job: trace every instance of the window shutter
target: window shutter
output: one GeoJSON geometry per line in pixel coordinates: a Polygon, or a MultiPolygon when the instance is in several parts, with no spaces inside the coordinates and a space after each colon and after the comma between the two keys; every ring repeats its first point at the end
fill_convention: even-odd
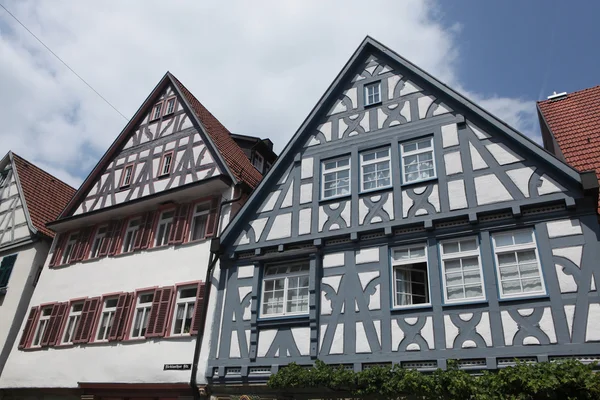
{"type": "Polygon", "coordinates": [[[156,212],[147,212],[143,218],[136,238],[134,246],[134,250],[144,249],[148,248],[152,231],[154,226],[154,222],[156,214],[156,212]]]}
{"type": "Polygon", "coordinates": [[[130,307],[132,295],[131,293],[124,293],[119,295],[116,309],[113,322],[108,338],[109,341],[119,340],[122,339],[124,330],[126,325],[130,307]]]}
{"type": "Polygon", "coordinates": [[[56,266],[59,261],[61,257],[64,246],[68,237],[68,232],[59,235],[57,239],[55,239],[56,246],[55,246],[52,257],[49,264],[49,268],[50,267],[56,266]]]}
{"type": "Polygon", "coordinates": [[[113,256],[120,253],[122,240],[127,226],[128,219],[118,220],[118,227],[115,231],[109,250],[108,255],[113,256]]]}
{"type": "Polygon", "coordinates": [[[39,307],[31,307],[29,315],[27,321],[23,330],[21,338],[18,347],[19,349],[23,349],[29,346],[31,342],[30,338],[31,338],[39,312],[39,307]]]}
{"type": "Polygon", "coordinates": [[[82,230],[79,234],[73,259],[72,261],[80,261],[89,257],[89,242],[90,242],[93,230],[93,226],[82,230]]]}
{"type": "Polygon", "coordinates": [[[178,206],[175,214],[174,223],[170,233],[169,244],[181,244],[183,241],[187,231],[188,227],[188,217],[190,205],[188,204],[182,204],[178,206]]]}
{"type": "Polygon", "coordinates": [[[192,322],[191,334],[193,335],[198,334],[199,331],[203,329],[204,317],[203,313],[204,309],[204,302],[209,300],[205,298],[206,287],[205,283],[201,282],[198,286],[198,296],[196,301],[194,310],[194,314],[192,322]]]}
{"type": "Polygon", "coordinates": [[[174,287],[164,287],[156,290],[155,293],[152,307],[149,318],[147,331],[145,337],[161,337],[165,335],[165,330],[169,313],[174,287]]]}
{"type": "Polygon", "coordinates": [[[14,255],[7,256],[3,258],[0,264],[0,289],[5,288],[8,286],[9,279],[17,257],[17,254],[12,254],[14,255]]]}
{"type": "Polygon", "coordinates": [[[111,221],[108,226],[106,234],[101,243],[98,255],[99,257],[103,257],[109,254],[109,250],[112,246],[112,242],[116,239],[120,231],[120,227],[121,221],[111,221]]]}
{"type": "MultiPolygon", "coordinates": [[[[66,302],[55,305],[55,309],[58,308],[55,321],[52,324],[52,316],[50,322],[51,329],[48,346],[54,346],[60,343],[60,337],[61,329],[67,316],[70,303],[66,302]]],[[[54,314],[54,308],[52,313],[54,314]]]]}
{"type": "Polygon", "coordinates": [[[90,338],[96,315],[101,303],[101,297],[97,297],[93,298],[88,298],[84,303],[80,320],[77,327],[73,340],[73,343],[87,343],[90,338]]]}
{"type": "Polygon", "coordinates": [[[219,200],[216,196],[211,202],[211,207],[207,223],[206,234],[206,238],[209,238],[215,235],[218,228],[218,219],[219,215],[218,214],[219,208],[218,206],[219,200]]]}

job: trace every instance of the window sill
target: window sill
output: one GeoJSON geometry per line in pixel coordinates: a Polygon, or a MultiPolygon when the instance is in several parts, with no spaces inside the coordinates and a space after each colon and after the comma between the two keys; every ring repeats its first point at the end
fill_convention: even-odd
{"type": "Polygon", "coordinates": [[[381,99],[380,101],[372,103],[367,105],[367,104],[364,105],[364,109],[366,110],[374,107],[381,106],[383,103],[381,99]]]}
{"type": "Polygon", "coordinates": [[[529,300],[542,299],[549,298],[549,297],[548,293],[536,293],[538,294],[524,295],[512,297],[504,297],[506,298],[499,297],[498,301],[501,303],[514,301],[525,300],[529,300]]]}
{"type": "Polygon", "coordinates": [[[168,178],[170,175],[170,171],[169,173],[158,175],[160,176],[157,176],[156,180],[160,180],[168,178]]]}
{"type": "Polygon", "coordinates": [[[122,192],[126,190],[130,189],[131,185],[132,184],[130,184],[121,186],[117,189],[117,193],[122,192]]]}
{"type": "Polygon", "coordinates": [[[428,183],[429,182],[433,181],[437,181],[437,176],[434,177],[411,182],[405,183],[404,181],[401,185],[403,188],[413,186],[417,186],[420,184],[428,183]]]}
{"type": "Polygon", "coordinates": [[[72,343],[64,343],[66,344],[61,344],[53,346],[54,348],[59,349],[72,348],[76,346],[76,344],[72,343]]]}
{"type": "Polygon", "coordinates": [[[392,313],[399,312],[405,312],[403,311],[409,312],[415,310],[432,308],[432,304],[424,304],[422,305],[401,306],[396,306],[391,308],[390,310],[392,313]]]}
{"type": "Polygon", "coordinates": [[[443,302],[442,307],[446,308],[451,307],[456,307],[472,305],[481,305],[488,304],[488,300],[486,299],[476,299],[474,300],[470,300],[451,302],[444,303],[443,302]]]}
{"type": "Polygon", "coordinates": [[[187,340],[191,339],[196,335],[192,335],[188,333],[189,334],[173,335],[167,335],[163,337],[159,337],[153,338],[151,339],[166,340],[175,340],[173,341],[179,340],[184,341],[182,340],[187,340]]]}
{"type": "Polygon", "coordinates": [[[322,204],[326,203],[330,203],[345,199],[351,197],[351,193],[350,193],[343,195],[339,195],[334,197],[324,198],[326,199],[321,198],[318,202],[322,204]]]}
{"type": "Polygon", "coordinates": [[[304,315],[284,316],[262,317],[257,319],[258,326],[263,327],[272,327],[288,326],[300,324],[305,324],[309,322],[309,314],[302,314],[304,315]]]}
{"type": "Polygon", "coordinates": [[[390,186],[382,187],[374,189],[366,190],[364,190],[360,192],[360,196],[367,195],[372,196],[370,195],[375,195],[384,192],[388,192],[392,190],[393,188],[393,186],[391,184],[390,186]]]}

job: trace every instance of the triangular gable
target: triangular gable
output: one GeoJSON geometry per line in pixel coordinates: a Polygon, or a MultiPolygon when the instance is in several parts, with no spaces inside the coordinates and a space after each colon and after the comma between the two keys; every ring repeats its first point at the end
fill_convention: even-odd
{"type": "Polygon", "coordinates": [[[436,214],[475,207],[489,207],[498,202],[516,201],[520,204],[539,196],[558,194],[580,188],[580,177],[578,173],[546,152],[530,140],[495,117],[409,62],[372,39],[367,37],[287,145],[273,168],[222,235],[222,242],[225,246],[257,243],[278,244],[286,240],[304,240],[326,231],[348,232],[355,231],[361,225],[407,218],[422,220],[436,214]],[[331,203],[320,203],[314,177],[320,170],[319,160],[343,147],[346,140],[350,140],[355,148],[364,148],[377,132],[389,132],[406,123],[407,138],[418,137],[420,127],[427,127],[435,139],[443,182],[395,189],[387,193],[331,203]],[[357,87],[357,81],[371,82],[381,79],[380,94],[384,101],[382,106],[365,108],[363,95],[357,87]],[[471,153],[469,159],[460,157],[465,152],[471,153]],[[305,156],[319,151],[323,153],[313,157],[305,156]],[[426,120],[439,121],[436,127],[426,120]],[[480,187],[476,193],[472,180],[480,187]]]}
{"type": "Polygon", "coordinates": [[[0,248],[30,237],[31,232],[21,192],[19,188],[16,171],[10,151],[0,163],[0,248]]]}

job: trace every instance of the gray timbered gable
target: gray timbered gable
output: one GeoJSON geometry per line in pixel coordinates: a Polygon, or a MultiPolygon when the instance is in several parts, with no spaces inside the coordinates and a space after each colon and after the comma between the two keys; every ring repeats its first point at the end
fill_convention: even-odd
{"type": "Polygon", "coordinates": [[[21,194],[18,187],[14,166],[9,153],[0,164],[0,247],[4,246],[23,239],[29,238],[31,234],[29,228],[26,217],[21,194]]]}
{"type": "Polygon", "coordinates": [[[316,358],[359,371],[374,363],[395,363],[424,370],[446,366],[446,359],[459,359],[463,368],[492,369],[513,363],[516,357],[534,361],[572,357],[583,359],[600,355],[597,320],[600,316],[600,297],[597,290],[599,248],[597,238],[600,233],[595,209],[598,193],[597,181],[568,167],[490,114],[374,40],[366,39],[288,144],[273,168],[221,236],[221,267],[208,376],[214,385],[233,382],[262,382],[288,362],[311,365],[316,358]]]}

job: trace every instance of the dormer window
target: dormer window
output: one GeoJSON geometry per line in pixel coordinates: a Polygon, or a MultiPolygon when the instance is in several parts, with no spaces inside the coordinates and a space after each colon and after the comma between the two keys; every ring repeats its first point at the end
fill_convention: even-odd
{"type": "Polygon", "coordinates": [[[153,109],[151,116],[151,120],[155,120],[161,117],[162,105],[163,105],[162,102],[157,104],[156,104],[153,109]]]}
{"type": "Polygon", "coordinates": [[[175,105],[176,101],[175,97],[168,99],[166,103],[167,104],[166,107],[165,115],[167,115],[172,114],[175,110],[175,105]]]}
{"type": "Polygon", "coordinates": [[[130,186],[133,174],[133,164],[132,164],[130,165],[125,166],[121,180],[120,188],[121,187],[130,186]]]}
{"type": "Polygon", "coordinates": [[[159,174],[157,175],[161,176],[168,175],[171,171],[173,152],[168,152],[170,153],[165,153],[162,157],[162,159],[160,165],[159,174]]]}
{"type": "Polygon", "coordinates": [[[380,85],[381,87],[380,82],[376,82],[368,85],[365,85],[365,106],[376,104],[381,102],[380,85]]]}
{"type": "Polygon", "coordinates": [[[264,164],[264,157],[259,153],[255,152],[253,157],[252,162],[253,166],[260,172],[262,173],[263,172],[264,164]]]}

